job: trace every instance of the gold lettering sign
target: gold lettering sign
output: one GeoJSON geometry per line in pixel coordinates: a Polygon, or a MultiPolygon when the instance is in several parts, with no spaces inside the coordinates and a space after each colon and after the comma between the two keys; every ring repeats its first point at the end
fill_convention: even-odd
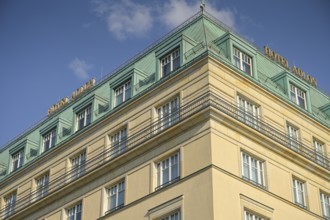
{"type": "Polygon", "coordinates": [[[287,69],[289,69],[289,65],[287,59],[286,59],[270,49],[269,47],[265,46],[264,45],[265,54],[273,60],[275,61],[287,69]]]}
{"type": "Polygon", "coordinates": [[[87,91],[94,86],[96,81],[94,77],[93,79],[89,81],[82,86],[72,93],[71,100],[73,100],[77,98],[83,94],[83,93],[87,91]]]}
{"type": "Polygon", "coordinates": [[[69,98],[67,97],[65,97],[55,104],[48,109],[48,116],[52,115],[53,114],[62,108],[69,103],[69,98]]]}
{"type": "MultiPolygon", "coordinates": [[[[278,63],[287,69],[289,69],[290,70],[288,61],[284,58],[275,52],[270,49],[269,47],[265,46],[264,45],[264,50],[266,55],[270,58],[278,63]]],[[[291,67],[291,72],[311,85],[315,87],[317,87],[317,83],[316,79],[309,75],[305,74],[305,72],[295,66],[291,67]]]]}
{"type": "Polygon", "coordinates": [[[95,77],[82,86],[72,93],[71,97],[71,101],[68,97],[66,97],[62,99],[58,102],[52,106],[48,109],[48,116],[50,116],[61,109],[69,103],[69,102],[74,100],[81,96],[84,93],[89,90],[95,85],[96,81],[95,77]]]}
{"type": "Polygon", "coordinates": [[[291,69],[292,73],[293,73],[300,78],[304,80],[310,84],[315,87],[317,87],[317,83],[316,79],[311,76],[306,74],[304,71],[299,68],[295,66],[294,65],[291,69]]]}

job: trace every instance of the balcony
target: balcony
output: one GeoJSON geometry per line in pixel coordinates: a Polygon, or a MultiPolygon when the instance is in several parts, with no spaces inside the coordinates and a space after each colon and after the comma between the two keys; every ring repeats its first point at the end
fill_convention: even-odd
{"type": "MultiPolygon", "coordinates": [[[[240,123],[244,124],[264,136],[271,139],[279,144],[313,162],[318,166],[320,166],[330,171],[330,162],[329,158],[323,155],[316,155],[313,150],[299,141],[294,139],[296,148],[291,148],[292,140],[288,138],[287,134],[275,128],[270,124],[264,121],[260,118],[252,118],[253,116],[248,117],[249,120],[242,120],[242,115],[247,114],[235,105],[225,100],[213,93],[206,93],[182,106],[175,111],[163,118],[160,119],[136,133],[132,133],[125,141],[125,147],[118,146],[123,144],[123,142],[108,147],[107,149],[96,155],[87,159],[84,164],[84,172],[81,172],[80,167],[74,168],[70,170],[66,173],[51,180],[48,184],[47,189],[47,194],[42,199],[46,198],[65,187],[69,184],[74,182],[93,172],[96,169],[110,162],[118,157],[139,146],[145,142],[159,135],[179,123],[186,120],[191,116],[211,107],[216,110],[226,115],[240,123]],[[75,178],[70,178],[74,174],[78,172],[80,174],[75,178]],[[170,119],[171,123],[167,123],[170,119]]],[[[39,201],[34,199],[38,193],[38,189],[20,196],[15,205],[15,212],[13,216],[20,211],[39,201]]],[[[4,208],[0,210],[0,218],[5,216],[6,211],[4,208]]]]}

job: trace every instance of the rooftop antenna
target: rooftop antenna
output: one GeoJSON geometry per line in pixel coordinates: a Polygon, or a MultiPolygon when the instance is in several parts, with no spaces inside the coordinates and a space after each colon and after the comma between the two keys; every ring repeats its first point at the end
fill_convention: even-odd
{"type": "Polygon", "coordinates": [[[202,0],[201,3],[200,7],[202,12],[202,14],[204,14],[205,6],[205,0],[202,0]]]}

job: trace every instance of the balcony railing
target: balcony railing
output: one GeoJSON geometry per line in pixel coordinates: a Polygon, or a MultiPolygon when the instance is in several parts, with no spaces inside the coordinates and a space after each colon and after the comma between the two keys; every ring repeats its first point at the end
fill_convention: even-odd
{"type": "MultiPolygon", "coordinates": [[[[312,161],[330,171],[330,162],[329,158],[323,155],[316,154],[313,150],[299,141],[294,139],[296,148],[293,149],[290,144],[293,140],[290,139],[286,133],[275,128],[270,124],[258,118],[248,117],[247,121],[245,116],[243,121],[241,116],[247,113],[242,110],[238,106],[223,99],[217,95],[212,93],[206,93],[184,105],[165,117],[155,121],[151,125],[146,127],[138,132],[131,134],[127,139],[125,143],[125,148],[120,147],[123,143],[123,142],[107,147],[109,148],[96,155],[87,159],[84,165],[84,170],[82,173],[80,167],[73,168],[64,174],[53,179],[48,183],[47,194],[42,199],[47,197],[66,186],[70,183],[75,181],[92,172],[97,168],[113,160],[119,156],[151,139],[152,138],[164,132],[178,123],[183,121],[204,109],[211,107],[223,113],[280,144],[312,161]],[[79,173],[78,178],[71,178],[78,173],[79,173]]],[[[21,195],[16,202],[15,207],[15,213],[38,201],[38,189],[31,192],[21,195]]],[[[5,213],[6,213],[4,208],[0,210],[0,217],[4,217],[5,213]]]]}

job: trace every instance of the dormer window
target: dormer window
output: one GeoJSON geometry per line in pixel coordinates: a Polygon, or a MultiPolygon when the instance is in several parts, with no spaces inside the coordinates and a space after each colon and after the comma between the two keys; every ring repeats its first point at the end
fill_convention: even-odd
{"type": "Polygon", "coordinates": [[[76,114],[77,118],[77,130],[79,130],[83,128],[91,123],[91,105],[89,105],[89,106],[82,110],[76,114]]]}
{"type": "Polygon", "coordinates": [[[306,92],[304,91],[292,84],[290,84],[290,95],[291,101],[298,105],[304,109],[306,109],[306,92]]]}
{"type": "Polygon", "coordinates": [[[233,57],[235,66],[247,74],[251,76],[252,76],[252,58],[243,52],[238,49],[234,47],[233,50],[233,57]]]}
{"type": "Polygon", "coordinates": [[[43,136],[43,143],[44,151],[48,151],[51,148],[55,146],[56,142],[56,128],[53,129],[44,135],[43,136]]]}
{"type": "Polygon", "coordinates": [[[12,171],[14,171],[18,169],[23,166],[24,160],[24,149],[23,149],[21,150],[20,150],[12,155],[12,171]]]}
{"type": "Polygon", "coordinates": [[[131,81],[129,80],[118,87],[114,90],[115,98],[115,106],[117,106],[131,98],[131,81]]]}
{"type": "Polygon", "coordinates": [[[180,66],[180,49],[178,48],[163,57],[161,60],[161,73],[162,77],[164,77],[168,75],[172,72],[179,68],[180,66]]]}

